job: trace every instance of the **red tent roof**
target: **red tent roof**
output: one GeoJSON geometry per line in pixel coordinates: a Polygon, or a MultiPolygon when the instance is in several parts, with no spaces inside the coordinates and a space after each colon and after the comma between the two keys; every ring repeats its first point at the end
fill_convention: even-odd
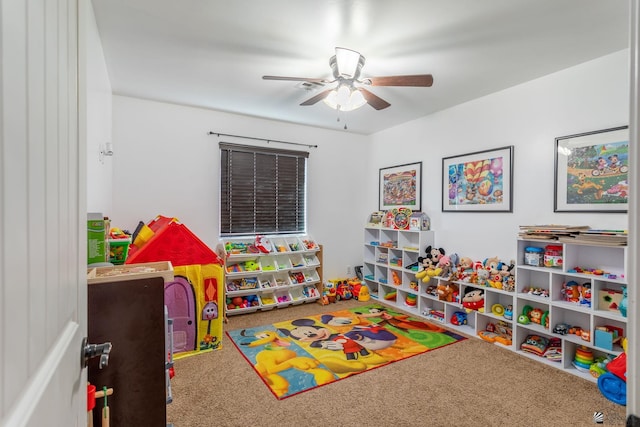
{"type": "Polygon", "coordinates": [[[183,224],[179,223],[176,218],[159,216],[147,225],[155,234],[139,249],[132,244],[125,264],[165,261],[170,261],[173,266],[201,265],[217,263],[222,265],[222,262],[215,252],[205,244],[183,224]]]}

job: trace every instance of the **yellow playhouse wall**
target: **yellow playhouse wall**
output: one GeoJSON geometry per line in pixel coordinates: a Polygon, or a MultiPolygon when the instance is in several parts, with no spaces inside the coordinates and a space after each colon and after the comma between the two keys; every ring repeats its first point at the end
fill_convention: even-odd
{"type": "MultiPolygon", "coordinates": [[[[194,265],[174,267],[174,274],[187,277],[194,287],[196,303],[197,335],[198,350],[187,352],[182,352],[175,354],[175,360],[196,354],[221,348],[223,336],[223,319],[224,315],[223,294],[224,272],[222,266],[215,264],[207,264],[205,265],[194,265]],[[208,302],[215,303],[217,307],[217,315],[210,320],[203,319],[203,312],[208,302]]],[[[211,309],[206,312],[211,314],[211,309]]]]}

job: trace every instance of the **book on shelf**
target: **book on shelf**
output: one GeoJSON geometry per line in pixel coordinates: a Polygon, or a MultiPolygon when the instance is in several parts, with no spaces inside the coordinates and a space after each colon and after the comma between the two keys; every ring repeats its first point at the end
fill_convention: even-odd
{"type": "Polygon", "coordinates": [[[587,234],[606,235],[625,236],[628,234],[628,230],[619,230],[599,229],[589,229],[584,231],[581,233],[587,234]]]}
{"type": "Polygon", "coordinates": [[[550,233],[557,232],[572,232],[585,230],[589,230],[591,228],[588,226],[575,226],[565,225],[550,224],[546,225],[523,225],[519,226],[520,230],[526,231],[539,232],[546,232],[550,233]]]}
{"type": "Polygon", "coordinates": [[[582,231],[589,229],[589,226],[573,226],[567,225],[548,224],[544,225],[523,225],[519,226],[520,231],[518,237],[526,239],[551,240],[557,240],[563,237],[570,237],[582,231]]]}
{"type": "Polygon", "coordinates": [[[608,246],[627,246],[627,230],[613,230],[591,229],[587,230],[583,230],[574,235],[563,237],[558,240],[567,243],[579,243],[608,246]]]}

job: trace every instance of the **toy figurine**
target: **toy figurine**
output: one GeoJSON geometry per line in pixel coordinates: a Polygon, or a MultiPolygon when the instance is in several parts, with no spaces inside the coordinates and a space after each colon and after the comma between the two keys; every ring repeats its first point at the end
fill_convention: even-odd
{"type": "Polygon", "coordinates": [[[579,286],[577,282],[573,281],[569,281],[563,285],[562,293],[563,293],[565,301],[570,302],[579,303],[580,299],[580,295],[579,286]]]}
{"type": "Polygon", "coordinates": [[[503,317],[508,320],[512,320],[513,316],[513,308],[511,304],[510,304],[506,306],[504,312],[503,317]]]}
{"type": "Polygon", "coordinates": [[[583,283],[580,288],[580,305],[587,307],[591,307],[591,284],[589,283],[583,283]]]}
{"type": "Polygon", "coordinates": [[[392,271],[393,284],[398,286],[402,284],[402,282],[399,275],[398,274],[396,270],[392,271]]]}

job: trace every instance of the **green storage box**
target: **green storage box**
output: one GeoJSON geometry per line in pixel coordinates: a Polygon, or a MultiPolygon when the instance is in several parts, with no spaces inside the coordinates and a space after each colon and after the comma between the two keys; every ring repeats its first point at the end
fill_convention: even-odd
{"type": "Polygon", "coordinates": [[[125,263],[128,254],[128,250],[131,243],[131,239],[109,239],[109,262],[115,265],[121,265],[125,263]]]}

